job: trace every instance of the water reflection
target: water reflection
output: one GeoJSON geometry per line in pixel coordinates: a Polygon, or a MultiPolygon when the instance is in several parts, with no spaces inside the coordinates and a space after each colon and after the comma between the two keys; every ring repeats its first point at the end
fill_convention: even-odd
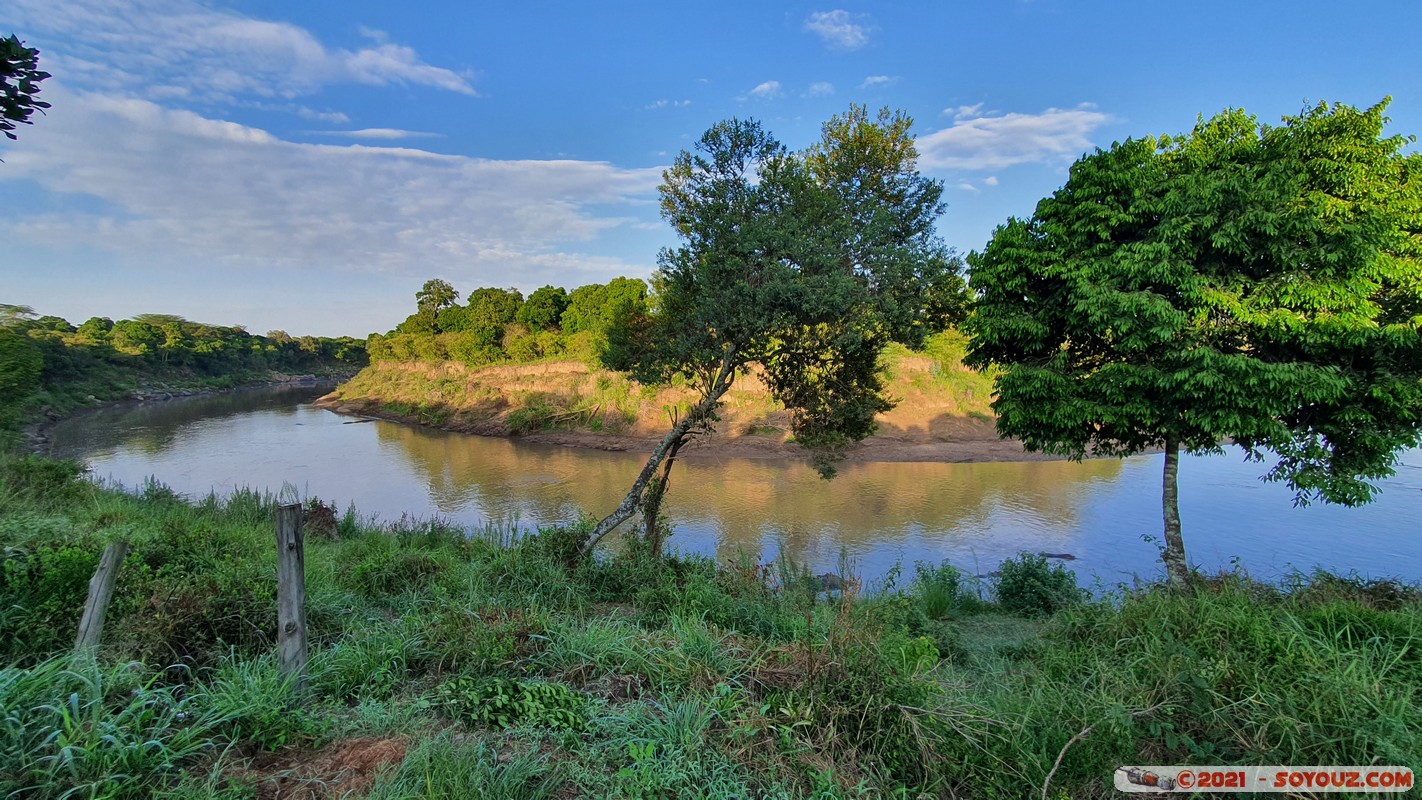
{"type": "MultiPolygon", "coordinates": [[[[869,579],[881,576],[897,561],[949,559],[971,572],[988,572],[1002,558],[1022,550],[1075,553],[1078,573],[1112,581],[1160,574],[1152,536],[1159,536],[1159,455],[1123,460],[962,464],[906,463],[847,464],[833,481],[822,481],[804,462],[689,457],[678,464],[665,510],[675,529],[672,546],[725,559],[741,548],[768,558],[782,550],[818,569],[834,569],[843,550],[869,579]]],[[[87,458],[96,473],[135,486],[150,475],[191,496],[243,486],[277,489],[289,481],[305,493],[390,520],[406,512],[422,516],[438,514],[468,525],[517,519],[526,527],[570,521],[580,513],[604,514],[617,504],[643,463],[643,456],[463,436],[382,422],[363,424],[303,405],[321,390],[291,389],[237,394],[89,413],[56,426],[52,433],[56,455],[87,458]]],[[[1292,508],[1286,488],[1258,482],[1259,467],[1232,456],[1184,459],[1181,472],[1182,511],[1191,558],[1210,570],[1225,567],[1237,556],[1256,574],[1274,576],[1291,565],[1417,576],[1422,549],[1414,522],[1422,512],[1422,454],[1410,450],[1396,479],[1386,482],[1377,503],[1361,509],[1292,508]],[[1344,529],[1349,547],[1338,547],[1344,529]]]]}

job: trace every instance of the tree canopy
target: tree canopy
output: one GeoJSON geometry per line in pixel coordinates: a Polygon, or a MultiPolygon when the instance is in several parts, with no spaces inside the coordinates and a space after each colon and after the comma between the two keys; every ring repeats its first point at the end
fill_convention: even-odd
{"type": "Polygon", "coordinates": [[[1079,457],[1090,454],[1121,456],[1159,447],[1167,453],[1164,478],[1165,566],[1173,583],[1188,577],[1176,497],[1178,452],[1218,452],[1222,441],[1233,440],[1253,459],[1277,459],[1264,477],[1289,484],[1299,502],[1365,503],[1375,490],[1367,481],[1390,474],[1399,450],[1422,442],[1422,262],[1422,157],[1401,153],[1409,138],[1383,135],[1385,102],[1365,110],[1322,103],[1271,127],[1236,109],[1199,122],[1189,135],[1128,140],[1080,159],[1063,188],[1039,203],[1032,218],[1001,225],[984,251],[968,256],[978,304],[966,327],[971,336],[969,363],[1000,365],[995,406],[1000,434],[1021,438],[1027,448],[1079,457]]]}
{"type": "Polygon", "coordinates": [[[663,383],[679,376],[698,389],[699,401],[676,421],[619,507],[592,531],[583,552],[639,509],[651,525],[676,451],[696,432],[712,425],[721,397],[750,365],[759,365],[772,395],[788,409],[795,440],[810,450],[826,478],[846,446],[872,433],[875,414],[890,407],[878,368],[878,355],[891,342],[919,345],[934,321],[926,302],[928,287],[945,285],[959,265],[933,231],[941,210],[941,184],[918,174],[909,117],[886,109],[873,119],[860,106],[824,124],[821,141],[804,153],[792,153],[755,122],[732,119],[715,125],[664,173],[660,194],[663,215],[682,239],[681,246],[660,253],[651,313],[627,326],[637,345],[626,348],[626,368],[644,383],[663,383]]]}
{"type": "Polygon", "coordinates": [[[32,124],[32,113],[51,107],[49,103],[39,100],[37,96],[40,91],[39,83],[51,75],[38,68],[39,50],[25,46],[14,34],[7,38],[0,39],[0,131],[11,140],[17,139],[15,132],[17,124],[32,124]]]}

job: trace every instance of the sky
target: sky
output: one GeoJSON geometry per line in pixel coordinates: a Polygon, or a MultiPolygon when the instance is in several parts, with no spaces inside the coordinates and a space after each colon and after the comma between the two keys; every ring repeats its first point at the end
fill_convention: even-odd
{"type": "Polygon", "coordinates": [[[656,207],[661,171],[712,124],[731,117],[755,118],[793,150],[812,145],[826,120],[856,104],[904,109],[914,118],[922,172],[944,182],[947,207],[938,231],[961,254],[980,248],[1009,216],[1030,216],[1037,201],[1062,185],[1075,158],[1128,137],[1187,132],[1199,116],[1240,106],[1268,124],[1321,100],[1368,107],[1391,95],[1390,133],[1422,134],[1422,2],[1269,0],[1173,4],[1052,0],[779,3],[565,2],[492,3],[371,1],[5,0],[0,3],[0,37],[13,33],[39,51],[49,111],[0,148],[0,300],[71,320],[167,312],[208,323],[329,336],[386,332],[414,310],[414,296],[426,279],[443,278],[465,294],[478,287],[576,286],[653,272],[659,250],[677,243],[656,207]]]}

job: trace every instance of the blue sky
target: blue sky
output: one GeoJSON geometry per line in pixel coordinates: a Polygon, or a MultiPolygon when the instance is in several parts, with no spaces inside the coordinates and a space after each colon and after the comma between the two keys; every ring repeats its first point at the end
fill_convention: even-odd
{"type": "Polygon", "coordinates": [[[1082,153],[1125,137],[1187,131],[1198,115],[1240,106],[1269,123],[1318,99],[1368,106],[1391,94],[1392,133],[1422,133],[1422,2],[1252,2],[1167,4],[1004,0],[998,2],[770,3],[402,3],[338,0],[201,3],[193,0],[4,0],[0,28],[41,49],[50,112],[0,148],[0,299],[71,319],[159,312],[262,331],[358,336],[389,329],[413,309],[414,294],[427,278],[442,277],[464,292],[480,286],[574,286],[652,272],[658,249],[675,243],[655,206],[660,171],[710,125],[727,117],[756,117],[792,149],[810,145],[823,121],[854,103],[902,108],[915,117],[923,171],[945,182],[948,207],[939,232],[962,253],[983,247],[995,226],[1061,185],[1071,162],[1082,153]]]}

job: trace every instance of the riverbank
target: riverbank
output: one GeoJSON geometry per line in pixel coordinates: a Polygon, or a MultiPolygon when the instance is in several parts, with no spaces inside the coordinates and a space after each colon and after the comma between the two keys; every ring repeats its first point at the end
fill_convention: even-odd
{"type": "MultiPolygon", "coordinates": [[[[315,404],[340,414],[391,420],[454,432],[490,436],[517,436],[529,442],[612,451],[651,452],[670,426],[668,412],[694,402],[694,394],[684,387],[646,388],[621,375],[570,361],[469,369],[460,363],[382,362],[372,365],[315,404]]],[[[980,462],[1053,460],[1060,457],[1028,452],[1017,441],[998,438],[990,408],[991,380],[958,365],[903,351],[890,357],[888,393],[897,401],[894,409],[878,416],[879,432],[848,450],[847,462],[980,462]]],[[[683,449],[679,457],[804,458],[806,453],[790,437],[788,416],[754,374],[742,377],[727,395],[715,434],[698,437],[683,449]]]]}
{"type": "Polygon", "coordinates": [[[1153,586],[1092,601],[1082,598],[1069,574],[1031,557],[1009,558],[985,584],[938,563],[911,565],[872,586],[861,585],[850,565],[836,571],[845,589],[824,595],[825,580],[785,561],[651,557],[636,545],[574,566],[565,557],[584,528],[550,529],[522,538],[496,525],[471,531],[408,518],[382,526],[315,504],[308,505],[306,573],[311,669],[308,693],[300,696],[275,667],[273,497],[247,492],[188,504],[154,483],[130,495],[84,482],[75,469],[37,458],[0,458],[0,664],[0,703],[12,716],[0,734],[0,792],[163,798],[472,796],[529,797],[1103,798],[1113,796],[1112,773],[1123,764],[1422,764],[1422,589],[1318,574],[1273,587],[1234,574],[1203,578],[1184,594],[1153,586]],[[88,578],[105,544],[120,537],[130,544],[96,662],[68,657],[88,578]]]}
{"type": "Polygon", "coordinates": [[[315,387],[336,386],[358,373],[348,370],[328,370],[319,374],[313,373],[293,375],[278,372],[252,373],[190,380],[142,382],[133,388],[99,397],[92,394],[73,398],[72,402],[46,406],[35,411],[28,422],[19,429],[19,449],[25,453],[47,455],[50,442],[49,431],[52,426],[76,415],[112,409],[212,396],[238,391],[282,387],[315,387]]]}

